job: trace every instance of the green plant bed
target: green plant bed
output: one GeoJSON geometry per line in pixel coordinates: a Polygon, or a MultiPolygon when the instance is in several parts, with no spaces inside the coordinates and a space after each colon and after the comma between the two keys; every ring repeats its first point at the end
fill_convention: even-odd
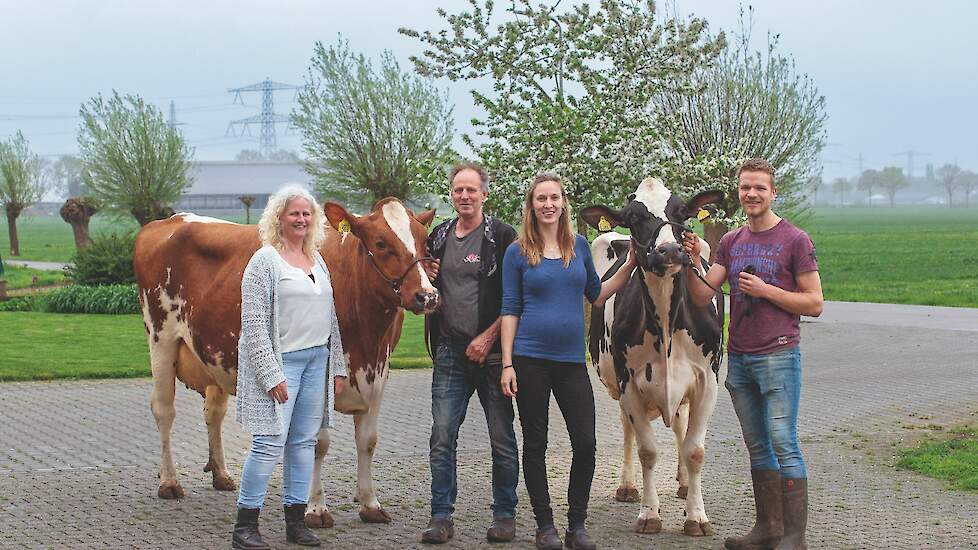
{"type": "Polygon", "coordinates": [[[918,472],[926,476],[945,481],[954,489],[978,491],[978,426],[968,426],[948,431],[944,437],[927,439],[913,449],[901,451],[897,467],[918,472]]]}
{"type": "Polygon", "coordinates": [[[34,286],[33,281],[33,277],[37,276],[37,286],[49,286],[64,283],[64,274],[60,271],[41,270],[11,265],[5,262],[3,278],[7,281],[9,290],[24,288],[34,286]]]}

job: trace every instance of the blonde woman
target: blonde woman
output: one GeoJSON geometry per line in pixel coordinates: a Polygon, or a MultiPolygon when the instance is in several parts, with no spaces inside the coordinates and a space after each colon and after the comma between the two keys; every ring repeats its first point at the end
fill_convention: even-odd
{"type": "Polygon", "coordinates": [[[502,373],[501,382],[504,395],[516,396],[523,433],[523,461],[524,479],[537,523],[536,546],[541,549],[558,550],[564,547],[554,525],[546,471],[546,456],[550,394],[554,395],[566,423],[572,447],[572,460],[568,491],[568,528],[565,534],[566,547],[570,549],[592,549],[596,546],[587,533],[585,522],[595,464],[595,410],[590,380],[585,366],[583,297],[599,307],[626,282],[635,264],[633,253],[612,278],[602,283],[595,270],[586,238],[573,232],[569,206],[560,177],[549,172],[535,176],[526,194],[522,226],[517,241],[507,249],[503,262],[503,302],[501,312],[502,373]]]}
{"type": "Polygon", "coordinates": [[[287,186],[271,196],[258,225],[263,246],[252,256],[243,275],[241,305],[241,330],[238,349],[237,418],[253,436],[252,445],[244,462],[231,547],[242,549],[268,549],[257,528],[270,476],[283,452],[283,500],[288,541],[307,546],[320,546],[320,541],[303,523],[311,480],[317,434],[323,425],[332,426],[333,395],[342,391],[347,373],[329,274],[319,249],[325,237],[323,212],[312,195],[301,186],[287,186]],[[327,384],[329,370],[334,384],[327,384]]]}

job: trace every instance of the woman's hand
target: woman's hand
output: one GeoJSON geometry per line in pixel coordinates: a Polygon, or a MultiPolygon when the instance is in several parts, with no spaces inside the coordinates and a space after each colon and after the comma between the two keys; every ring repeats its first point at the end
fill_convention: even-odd
{"type": "Polygon", "coordinates": [[[503,394],[508,397],[516,397],[517,391],[517,382],[515,369],[511,366],[503,368],[501,379],[501,386],[503,394]]]}
{"type": "Polygon", "coordinates": [[[287,381],[283,381],[268,391],[269,396],[276,402],[280,404],[285,403],[288,399],[287,381]]]}
{"type": "Polygon", "coordinates": [[[345,376],[334,376],[334,396],[340,394],[344,389],[346,385],[347,377],[345,376]]]}

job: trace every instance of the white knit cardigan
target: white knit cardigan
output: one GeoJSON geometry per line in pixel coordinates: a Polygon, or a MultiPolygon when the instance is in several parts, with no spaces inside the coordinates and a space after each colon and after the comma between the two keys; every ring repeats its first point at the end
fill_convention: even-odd
{"type": "MultiPolygon", "coordinates": [[[[279,337],[278,284],[282,271],[278,250],[267,244],[254,253],[245,270],[242,281],[241,314],[241,329],[238,347],[237,406],[237,419],[252,435],[280,435],[284,430],[281,408],[269,395],[268,391],[285,380],[279,337]]],[[[347,376],[347,366],[334,305],[328,313],[332,318],[326,386],[327,396],[322,426],[333,426],[334,394],[332,380],[334,376],[347,376]]],[[[328,270],[321,255],[316,251],[315,260],[327,275],[326,285],[331,285],[328,270]]]]}

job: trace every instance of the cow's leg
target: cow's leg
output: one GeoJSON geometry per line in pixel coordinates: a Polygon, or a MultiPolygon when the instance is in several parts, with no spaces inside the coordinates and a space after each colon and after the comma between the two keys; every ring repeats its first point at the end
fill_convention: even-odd
{"type": "Polygon", "coordinates": [[[212,473],[212,484],[215,489],[223,491],[232,491],[237,489],[236,484],[232,479],[226,467],[222,435],[222,424],[227,410],[228,395],[218,385],[212,385],[205,388],[204,417],[208,429],[209,459],[203,471],[212,473]]]}
{"type": "Polygon", "coordinates": [[[634,417],[630,417],[628,413],[620,405],[620,414],[623,431],[623,459],[620,484],[615,493],[615,500],[622,502],[637,502],[639,499],[639,494],[636,486],[634,453],[635,441],[635,434],[633,425],[634,417]]]}
{"type": "Polygon", "coordinates": [[[357,492],[356,497],[361,506],[359,513],[361,520],[368,523],[390,523],[391,517],[381,506],[376,496],[372,478],[372,459],[378,439],[377,426],[379,403],[378,401],[369,411],[363,414],[354,415],[355,438],[357,449],[357,492]]]}
{"type": "Polygon", "coordinates": [[[627,396],[623,396],[622,404],[626,404],[626,410],[634,419],[633,429],[638,446],[638,454],[643,476],[643,487],[641,508],[634,526],[634,531],[640,533],[657,533],[661,531],[662,523],[660,516],[660,504],[655,482],[654,469],[657,458],[657,452],[656,437],[647,413],[639,402],[633,404],[627,396]]]}
{"type": "Polygon", "coordinates": [[[159,480],[158,496],[165,499],[184,498],[184,491],[177,479],[171,451],[171,433],[175,415],[175,388],[177,347],[175,342],[171,342],[163,337],[154,342],[154,336],[150,334],[151,368],[154,382],[150,405],[160,434],[162,453],[159,480]]]}
{"type": "Polygon", "coordinates": [[[322,485],[322,465],[327,454],[330,443],[329,429],[324,427],[320,430],[318,439],[315,449],[315,460],[313,470],[313,477],[308,498],[308,506],[305,518],[305,524],[312,528],[329,528],[335,524],[328,507],[322,485]]]}
{"type": "Polygon", "coordinates": [[[689,426],[680,453],[689,473],[689,489],[686,501],[686,520],[684,526],[684,533],[691,536],[710,536],[714,534],[705,510],[702,494],[701,471],[705,458],[705,436],[707,427],[715,405],[717,393],[717,382],[712,376],[706,376],[703,389],[689,401],[689,426]]]}
{"type": "MultiPolygon", "coordinates": [[[[687,432],[687,428],[689,420],[689,407],[687,403],[679,407],[675,420],[673,419],[672,429],[676,438],[676,444],[677,454],[680,454],[687,432]]],[[[680,458],[677,462],[677,472],[676,479],[679,484],[676,497],[680,499],[686,499],[688,494],[689,478],[689,473],[684,460],[680,458]]]]}

